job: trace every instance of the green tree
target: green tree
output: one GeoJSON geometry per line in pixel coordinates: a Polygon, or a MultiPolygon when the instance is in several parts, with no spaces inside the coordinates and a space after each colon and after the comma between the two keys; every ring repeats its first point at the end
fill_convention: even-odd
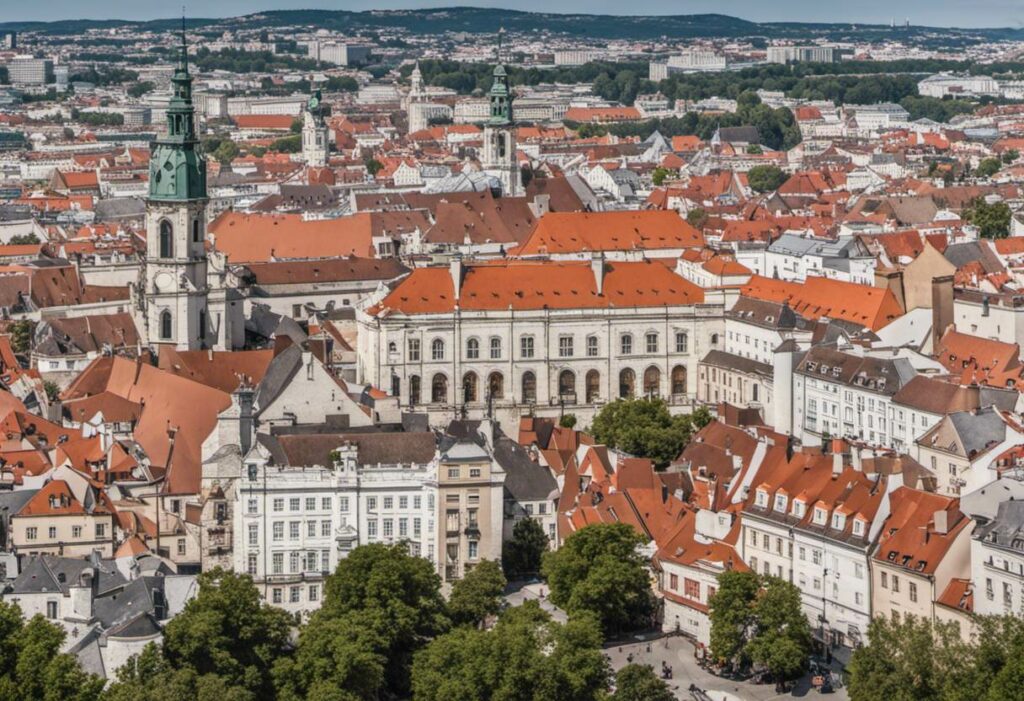
{"type": "Polygon", "coordinates": [[[147,81],[141,81],[129,87],[126,92],[129,96],[137,99],[143,95],[152,91],[155,87],[154,83],[147,81]]]}
{"type": "Polygon", "coordinates": [[[413,654],[430,640],[450,627],[445,601],[440,593],[440,581],[429,560],[410,556],[406,545],[370,544],[356,548],[340,562],[337,569],[326,581],[323,606],[311,619],[305,632],[341,618],[349,618],[352,625],[361,626],[376,637],[378,644],[372,650],[385,660],[385,681],[388,692],[399,697],[407,694],[413,654]]]}
{"type": "Polygon", "coordinates": [[[676,698],[667,684],[657,676],[650,665],[629,664],[619,670],[615,675],[616,687],[615,693],[611,697],[610,701],[674,701],[676,698]]]}
{"type": "Polygon", "coordinates": [[[780,186],[788,180],[788,175],[777,166],[771,165],[759,165],[752,168],[748,171],[747,177],[749,185],[755,192],[763,193],[777,190],[780,186]]]}
{"type": "Polygon", "coordinates": [[[628,525],[622,523],[590,525],[571,534],[558,550],[544,553],[541,571],[549,585],[551,601],[572,615],[591,614],[597,618],[606,636],[614,636],[632,630],[644,628],[650,624],[655,605],[646,560],[637,552],[644,539],[628,525]]]}
{"type": "Polygon", "coordinates": [[[1002,153],[1001,159],[1004,164],[1010,164],[1018,159],[1020,155],[1018,150],[1014,149],[1009,149],[1002,153]]]}
{"type": "Polygon", "coordinates": [[[12,348],[16,354],[25,354],[30,352],[34,327],[32,322],[28,320],[21,320],[13,323],[9,328],[11,337],[12,348]]]}
{"type": "Polygon", "coordinates": [[[58,400],[60,396],[60,389],[58,384],[52,381],[44,381],[44,390],[47,396],[47,398],[50,402],[54,402],[58,400]]]}
{"type": "Polygon", "coordinates": [[[559,421],[559,426],[570,429],[574,428],[577,422],[577,417],[573,413],[569,413],[562,416],[559,421]]]}
{"type": "Polygon", "coordinates": [[[468,571],[463,578],[454,583],[448,605],[449,615],[455,625],[481,626],[489,616],[496,615],[501,609],[502,599],[507,582],[500,565],[492,560],[484,560],[468,571]]]}
{"type": "Polygon", "coordinates": [[[1002,162],[997,158],[985,158],[980,162],[975,172],[977,177],[982,178],[989,178],[996,174],[1002,167],[1002,162]]]}
{"type": "Polygon", "coordinates": [[[373,158],[371,158],[366,160],[364,164],[367,171],[371,176],[375,177],[380,170],[384,167],[383,163],[373,158]]]}
{"type": "Polygon", "coordinates": [[[273,141],[269,147],[270,151],[281,153],[296,153],[300,152],[302,147],[301,134],[296,134],[279,138],[273,141]]]}
{"type": "Polygon", "coordinates": [[[760,579],[756,573],[732,570],[722,573],[718,578],[718,587],[715,594],[709,601],[711,629],[710,634],[710,647],[711,655],[720,662],[736,667],[745,665],[750,659],[746,646],[755,624],[754,606],[760,587],[760,579]]]}
{"type": "Polygon", "coordinates": [[[652,174],[652,181],[655,186],[661,186],[667,178],[671,175],[671,171],[669,169],[662,167],[656,167],[652,174]]]}
{"type": "Polygon", "coordinates": [[[800,591],[796,586],[780,578],[768,577],[762,579],[763,587],[752,610],[756,624],[756,632],[747,645],[749,657],[756,663],[763,665],[778,679],[792,679],[802,674],[806,668],[808,656],[811,650],[812,637],[809,624],[802,608],[800,591]]]}
{"type": "Polygon", "coordinates": [[[413,701],[490,701],[495,698],[510,701],[593,701],[602,697],[609,681],[608,663],[602,652],[600,628],[591,617],[574,618],[564,625],[553,622],[536,601],[528,601],[521,606],[504,611],[492,631],[461,627],[434,640],[416,655],[412,675],[413,701]]]}
{"type": "Polygon", "coordinates": [[[548,551],[549,541],[540,522],[532,518],[523,518],[516,522],[513,529],[512,538],[504,543],[503,547],[502,562],[507,576],[511,578],[523,577],[540,573],[543,554],[548,551]]]}
{"type": "Polygon", "coordinates": [[[707,212],[703,208],[697,207],[687,212],[686,219],[688,223],[698,229],[702,229],[706,223],[708,218],[707,212]]]}
{"type": "Polygon", "coordinates": [[[224,165],[228,165],[240,154],[240,150],[236,143],[229,139],[222,139],[214,148],[212,155],[218,162],[224,165]]]}
{"type": "Polygon", "coordinates": [[[752,155],[758,155],[763,154],[763,149],[760,145],[756,144],[749,144],[746,149],[746,153],[752,155]]]}
{"type": "Polygon", "coordinates": [[[293,119],[289,129],[290,133],[295,134],[301,134],[303,126],[303,119],[298,117],[293,119]]]}
{"type": "Polygon", "coordinates": [[[192,670],[199,676],[213,674],[223,679],[228,686],[240,687],[258,696],[266,696],[272,693],[273,686],[270,671],[276,659],[282,655],[288,642],[289,618],[285,612],[264,603],[250,577],[217,568],[199,575],[199,594],[187,604],[182,612],[168,623],[164,631],[164,655],[172,668],[192,670]]]}
{"type": "Polygon", "coordinates": [[[969,208],[964,210],[963,215],[965,219],[978,228],[980,235],[985,238],[1006,238],[1009,234],[1012,213],[1009,207],[1005,202],[987,203],[984,198],[977,198],[969,208]]]}
{"type": "Polygon", "coordinates": [[[33,233],[25,234],[12,236],[8,243],[10,245],[32,245],[41,243],[41,242],[37,235],[33,233]]]}
{"type": "Polygon", "coordinates": [[[672,416],[665,401],[658,398],[641,398],[637,399],[619,399],[604,406],[594,418],[590,431],[598,442],[633,455],[651,459],[657,467],[663,468],[677,458],[694,433],[708,423],[712,417],[706,408],[701,407],[691,414],[672,416]]]}
{"type": "Polygon", "coordinates": [[[104,685],[104,679],[85,673],[80,667],[75,657],[59,652],[66,636],[63,629],[39,615],[25,622],[18,605],[0,602],[0,698],[24,701],[98,701],[104,685]]]}

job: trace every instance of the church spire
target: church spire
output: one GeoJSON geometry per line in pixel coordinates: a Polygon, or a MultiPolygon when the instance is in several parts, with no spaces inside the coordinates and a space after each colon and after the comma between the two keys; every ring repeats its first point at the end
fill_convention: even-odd
{"type": "Polygon", "coordinates": [[[496,126],[507,126],[513,123],[512,103],[513,99],[507,73],[501,61],[501,47],[503,28],[498,32],[497,43],[497,61],[493,73],[494,80],[488,95],[490,106],[490,113],[489,124],[496,126]]]}

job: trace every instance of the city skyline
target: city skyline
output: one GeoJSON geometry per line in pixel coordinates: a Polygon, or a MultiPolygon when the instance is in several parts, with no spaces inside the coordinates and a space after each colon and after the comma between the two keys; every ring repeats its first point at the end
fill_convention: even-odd
{"type": "MultiPolygon", "coordinates": [[[[630,15],[675,15],[713,13],[730,15],[757,22],[843,22],[881,24],[909,21],[914,25],[959,28],[1024,27],[1024,10],[1013,0],[950,1],[936,4],[922,0],[908,0],[897,5],[881,0],[867,0],[854,7],[841,7],[802,0],[784,0],[769,7],[752,0],[728,0],[722,3],[711,0],[691,0],[685,4],[671,3],[664,0],[642,0],[630,4],[630,15]]],[[[463,6],[487,7],[539,12],[552,12],[551,4],[537,0],[484,0],[427,2],[399,0],[358,0],[339,4],[325,0],[299,0],[295,2],[269,2],[265,0],[225,0],[216,4],[217,12],[210,12],[211,6],[185,8],[189,16],[228,17],[270,10],[307,9],[326,9],[360,11],[375,9],[395,10],[463,6]]],[[[166,6],[158,3],[138,3],[127,0],[87,1],[56,0],[43,8],[22,8],[19,17],[8,17],[6,21],[51,21],[61,19],[105,19],[148,20],[168,17],[166,6]]],[[[605,0],[584,3],[579,0],[567,0],[558,5],[557,12],[618,15],[623,15],[621,3],[605,0]]]]}

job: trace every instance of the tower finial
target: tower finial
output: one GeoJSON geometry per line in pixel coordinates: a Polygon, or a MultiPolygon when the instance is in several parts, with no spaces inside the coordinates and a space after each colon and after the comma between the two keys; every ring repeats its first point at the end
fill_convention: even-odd
{"type": "Polygon", "coordinates": [[[185,4],[182,7],[181,34],[181,45],[180,49],[181,51],[180,62],[183,70],[187,72],[187,50],[186,25],[185,4]]]}
{"type": "Polygon", "coordinates": [[[497,34],[497,51],[496,62],[500,65],[502,58],[501,50],[502,46],[502,35],[504,31],[504,27],[500,27],[497,34]]]}

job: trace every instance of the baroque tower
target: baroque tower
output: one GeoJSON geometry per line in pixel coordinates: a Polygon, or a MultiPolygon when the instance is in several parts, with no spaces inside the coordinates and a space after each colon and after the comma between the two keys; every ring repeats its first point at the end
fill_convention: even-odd
{"type": "Polygon", "coordinates": [[[483,170],[500,181],[503,196],[513,197],[523,195],[520,169],[517,162],[512,102],[513,98],[507,73],[501,62],[499,33],[498,61],[493,72],[494,81],[488,95],[490,105],[489,118],[484,127],[483,170]]]}
{"type": "Polygon", "coordinates": [[[325,118],[329,111],[327,107],[323,105],[321,91],[317,89],[310,98],[303,114],[302,141],[302,154],[307,167],[323,167],[327,165],[329,150],[329,131],[325,118]]]}
{"type": "Polygon", "coordinates": [[[152,344],[168,344],[184,350],[207,348],[209,324],[206,242],[207,203],[206,163],[197,137],[195,111],[192,100],[192,79],[188,72],[186,39],[183,27],[178,65],[172,77],[172,95],[167,111],[167,134],[151,145],[149,192],[146,204],[147,250],[141,291],[137,290],[138,302],[147,339],[152,344]]]}

